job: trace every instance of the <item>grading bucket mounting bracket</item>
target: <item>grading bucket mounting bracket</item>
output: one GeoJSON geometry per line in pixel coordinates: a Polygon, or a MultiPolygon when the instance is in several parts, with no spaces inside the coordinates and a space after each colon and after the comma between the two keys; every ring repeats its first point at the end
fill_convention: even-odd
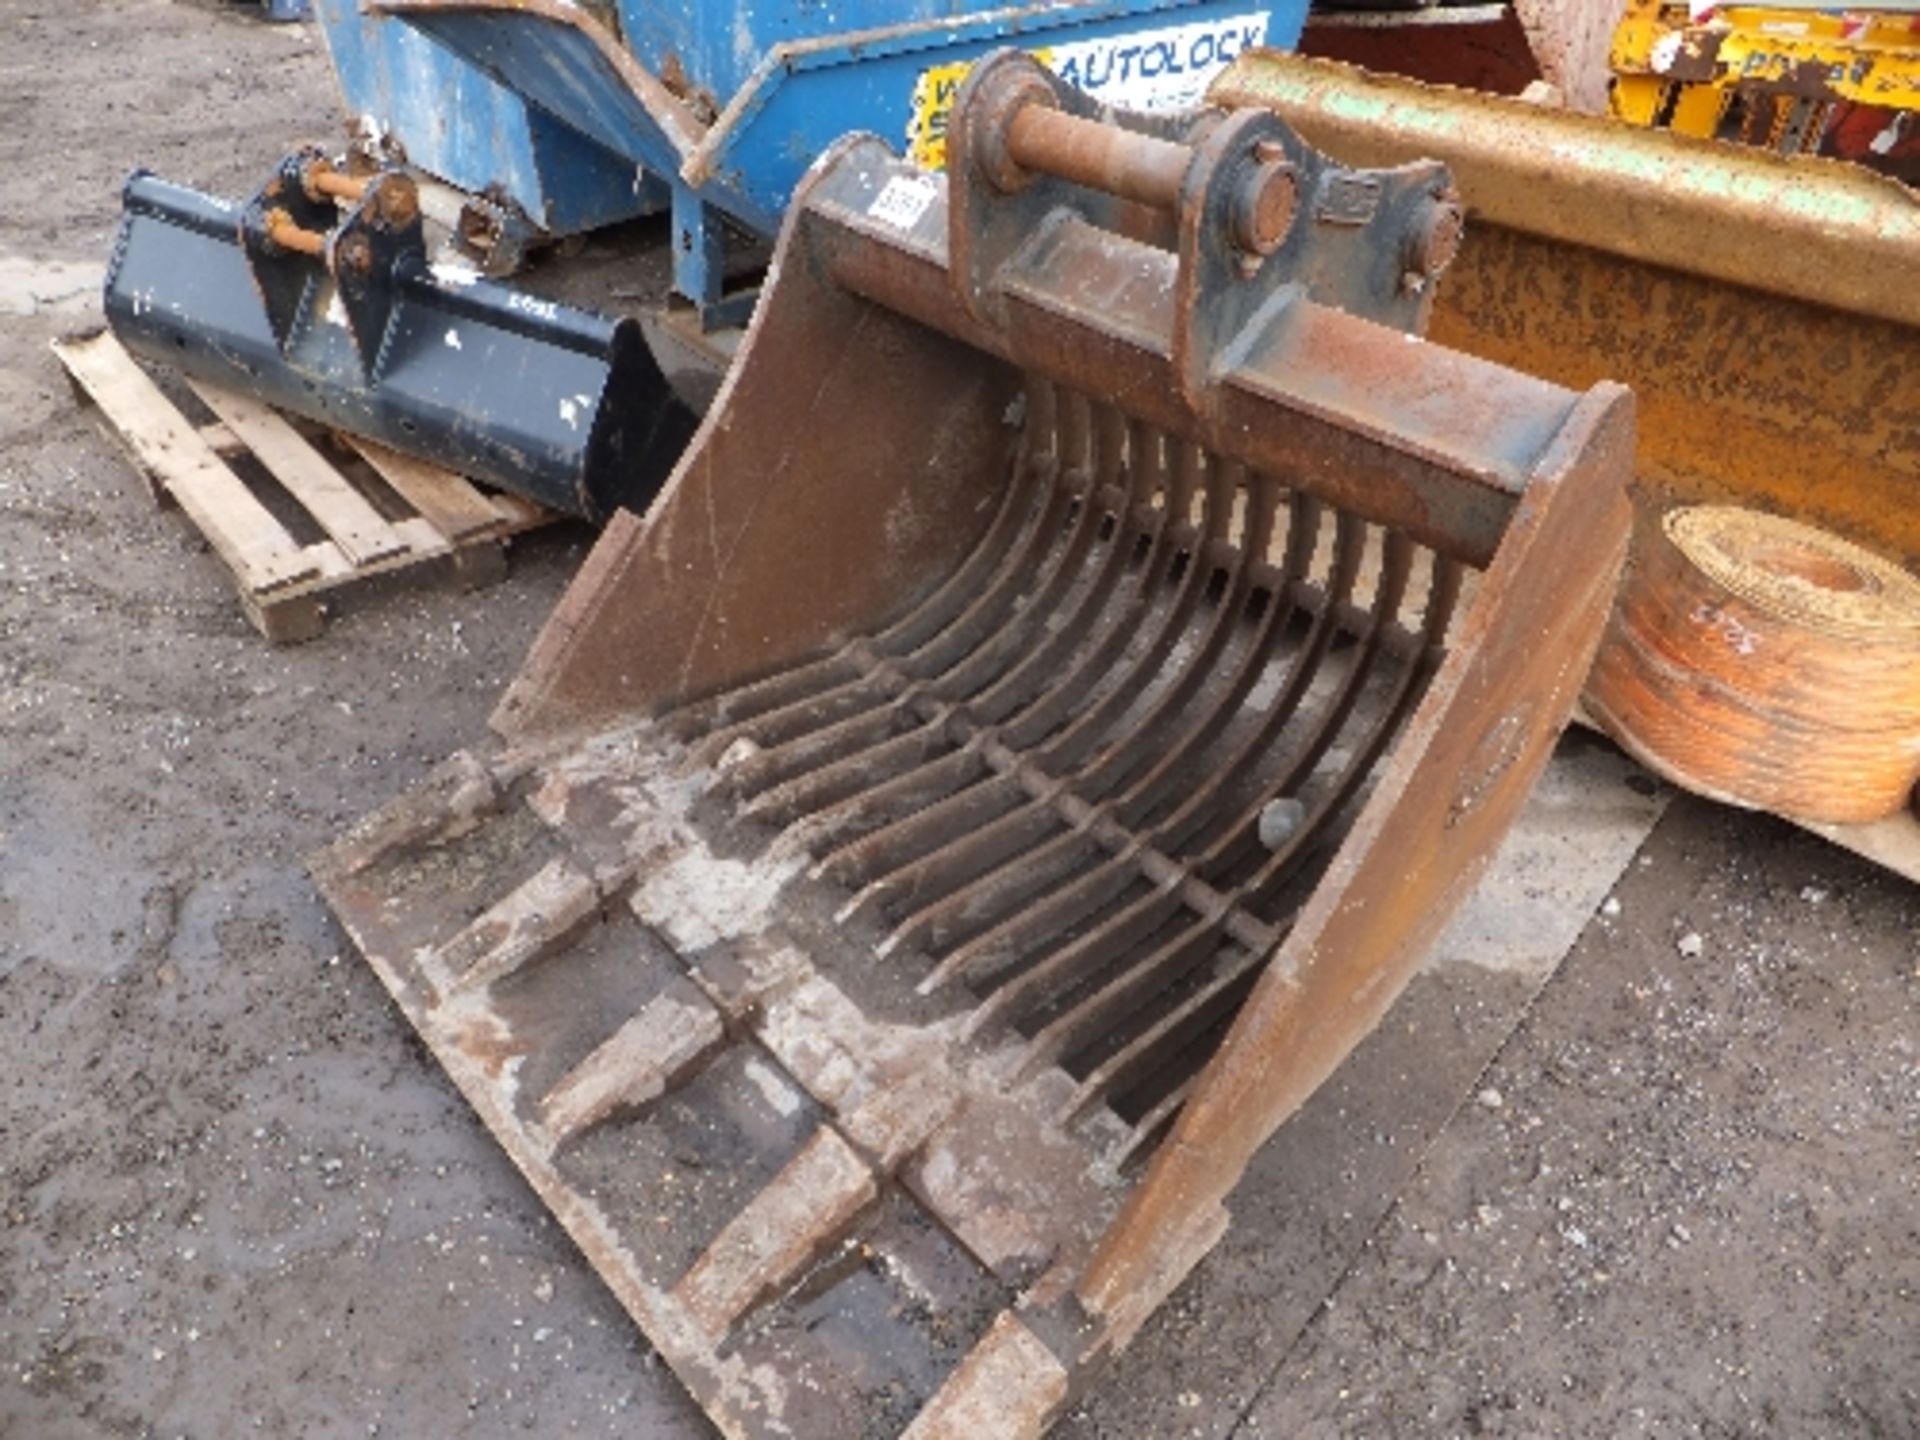
{"type": "Polygon", "coordinates": [[[1173,350],[1179,382],[1189,403],[1202,407],[1217,364],[1276,320],[1277,312],[1298,296],[1410,332],[1424,332],[1435,283],[1458,250],[1462,210],[1444,166],[1429,161],[1370,171],[1345,167],[1307,145],[1275,115],[1256,109],[1152,117],[1108,110],[1014,51],[983,60],[969,76],[949,142],[952,194],[949,246],[964,302],[979,319],[992,317],[997,275],[1016,249],[1033,242],[1062,208],[1088,226],[1163,243],[1178,254],[1173,350]]]}

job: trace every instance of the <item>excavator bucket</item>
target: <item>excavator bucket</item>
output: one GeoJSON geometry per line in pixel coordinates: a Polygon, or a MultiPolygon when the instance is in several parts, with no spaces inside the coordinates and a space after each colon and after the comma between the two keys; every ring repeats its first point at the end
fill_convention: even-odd
{"type": "Polygon", "coordinates": [[[406,173],[349,176],[311,148],[287,156],[252,198],[240,206],[136,172],[129,180],[105,293],[106,317],[126,348],[222,387],[261,398],[312,421],[375,440],[595,522],[622,506],[645,508],[694,429],[692,413],[676,398],[634,319],[613,319],[495,284],[464,268],[430,262],[417,189],[406,173]]]}
{"type": "MultiPolygon", "coordinates": [[[[1881,584],[1820,559],[1844,543],[1920,573],[1920,284],[1920,196],[1905,185],[1847,163],[1764,150],[1368,73],[1267,50],[1237,60],[1209,91],[1215,104],[1272,112],[1312,143],[1359,164],[1419,153],[1447,163],[1468,213],[1466,236],[1434,306],[1431,335],[1442,344],[1573,387],[1605,377],[1631,385],[1638,404],[1634,555],[1626,594],[1584,700],[1587,712],[1642,761],[1692,789],[1790,816],[1894,871],[1920,880],[1920,792],[1880,797],[1896,814],[1837,823],[1856,804],[1794,805],[1781,784],[1707,785],[1701,776],[1741,769],[1743,741],[1711,719],[1704,655],[1672,635],[1661,658],[1642,657],[1644,613],[1676,605],[1665,535],[1680,508],[1734,506],[1822,532],[1797,559],[1771,541],[1744,559],[1764,586],[1788,575],[1803,608],[1839,615],[1878,594],[1881,584]],[[1662,728],[1693,728],[1716,753],[1705,766],[1683,762],[1660,735],[1662,728]],[[1658,696],[1622,693],[1651,683],[1658,696]]],[[[1761,736],[1760,750],[1805,762],[1810,738],[1766,693],[1775,662],[1720,614],[1739,588],[1721,585],[1697,623],[1721,627],[1729,698],[1761,736]]],[[[1915,773],[1911,711],[1862,746],[1826,789],[1863,789],[1868,774],[1915,773]]],[[[1812,677],[1848,661],[1840,653],[1791,667],[1809,687],[1806,705],[1837,731],[1866,724],[1867,699],[1851,684],[1820,690],[1812,677]]],[[[1890,672],[1906,673],[1915,621],[1909,607],[1900,625],[1905,650],[1890,672]]],[[[1858,650],[1860,638],[1841,627],[1820,645],[1858,650]]]]}
{"type": "Polygon", "coordinates": [[[1421,340],[1435,284],[1459,240],[1459,213],[1442,166],[1355,171],[1314,151],[1265,110],[1154,119],[1101,112],[1026,57],[1004,51],[975,69],[955,110],[948,178],[921,173],[869,136],[838,142],[801,185],[739,362],[654,508],[611,523],[494,717],[505,745],[460,756],[315,858],[315,875],[345,926],[436,1055],[676,1373],[728,1436],[1037,1436],[1224,1233],[1228,1198],[1252,1154],[1380,1019],[1506,829],[1567,717],[1602,627],[1627,539],[1633,401],[1618,385],[1572,391],[1421,340]]]}
{"type": "Polygon", "coordinates": [[[1640,405],[1636,503],[1655,514],[1676,503],[1733,503],[1765,509],[1828,528],[1895,560],[1920,564],[1920,430],[1912,423],[1920,381],[1920,195],[1895,181],[1838,161],[1797,157],[1385,76],[1268,50],[1241,57],[1209,91],[1216,105],[1270,109],[1311,142],[1361,164],[1416,153],[1446,162],[1470,217],[1465,240],[1433,311],[1433,337],[1455,348],[1576,387],[1605,376],[1631,385],[1640,405]]]}

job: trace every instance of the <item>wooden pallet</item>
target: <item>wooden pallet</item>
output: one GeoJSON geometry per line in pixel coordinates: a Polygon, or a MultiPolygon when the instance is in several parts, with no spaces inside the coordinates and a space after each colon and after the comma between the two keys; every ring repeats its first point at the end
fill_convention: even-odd
{"type": "Polygon", "coordinates": [[[485,492],[450,471],[355,437],[340,437],[379,480],[371,486],[352,464],[343,469],[281,415],[255,399],[194,380],[187,383],[216,419],[197,426],[155,384],[109,331],[54,341],[53,349],[81,391],[92,399],[129,452],[158,504],[180,506],[229,567],[247,617],[271,642],[286,643],[312,638],[324,628],[324,597],[371,576],[445,560],[469,587],[493,582],[505,574],[504,539],[561,518],[557,513],[515,496],[485,492]],[[248,453],[310,520],[322,538],[304,543],[269,506],[258,487],[228,462],[248,453]]]}

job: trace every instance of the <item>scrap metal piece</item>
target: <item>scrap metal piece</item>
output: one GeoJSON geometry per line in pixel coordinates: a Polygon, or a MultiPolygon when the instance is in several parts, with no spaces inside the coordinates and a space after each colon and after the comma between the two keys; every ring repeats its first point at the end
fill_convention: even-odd
{"type": "Polygon", "coordinates": [[[400,172],[361,178],[339,173],[316,151],[290,156],[241,208],[137,173],[125,185],[123,217],[106,283],[105,310],[116,335],[133,351],[318,422],[377,441],[572,514],[600,521],[622,506],[643,507],[677,458],[695,423],[653,360],[637,321],[603,317],[489,282],[470,271],[429,264],[415,186],[400,172]]]}
{"type": "Polygon", "coordinates": [[[1522,803],[1585,675],[1624,549],[1633,403],[1616,385],[1576,393],[1426,344],[1417,333],[1448,249],[1448,176],[1436,165],[1356,172],[1313,152],[1271,115],[1150,120],[1097,113],[1028,59],[1006,51],[975,70],[955,111],[947,182],[902,163],[870,136],[841,142],[814,169],[785,225],[768,292],[714,408],[656,507],[610,525],[495,717],[510,746],[488,767],[499,809],[432,824],[409,799],[314,864],[324,894],[408,1016],[683,1381],[729,1436],[1036,1436],[1224,1231],[1226,1198],[1253,1152],[1384,1013],[1522,803]],[[594,877],[607,903],[564,940],[474,986],[437,962],[471,927],[520,915],[565,874],[594,877]],[[688,1000],[690,983],[716,1011],[653,1067],[632,1046],[688,1000]]]}

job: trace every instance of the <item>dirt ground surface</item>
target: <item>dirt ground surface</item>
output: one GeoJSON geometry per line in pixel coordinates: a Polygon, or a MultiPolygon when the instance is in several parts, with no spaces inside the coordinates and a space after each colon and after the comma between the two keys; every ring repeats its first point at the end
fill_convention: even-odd
{"type": "MultiPolygon", "coordinates": [[[[243,622],[215,559],[176,514],[161,513],[61,375],[46,342],[93,323],[123,175],[136,164],[217,194],[243,194],[293,140],[334,132],[339,100],[312,27],[266,25],[232,3],[0,1],[0,570],[0,1436],[710,1435],[709,1426],[455,1094],[312,892],[302,857],[484,730],[485,715],[591,538],[564,526],[519,541],[509,579],[484,592],[398,583],[344,607],[318,642],[274,650],[243,622]]],[[[1303,1332],[1216,1353],[1266,1302],[1221,1256],[1203,1266],[1119,1364],[1112,1391],[1143,1403],[1090,1402],[1067,1427],[1091,1435],[1920,1436],[1920,891],[1785,825],[1677,799],[1531,1009],[1427,1149],[1411,1180],[1303,1332]]]]}

